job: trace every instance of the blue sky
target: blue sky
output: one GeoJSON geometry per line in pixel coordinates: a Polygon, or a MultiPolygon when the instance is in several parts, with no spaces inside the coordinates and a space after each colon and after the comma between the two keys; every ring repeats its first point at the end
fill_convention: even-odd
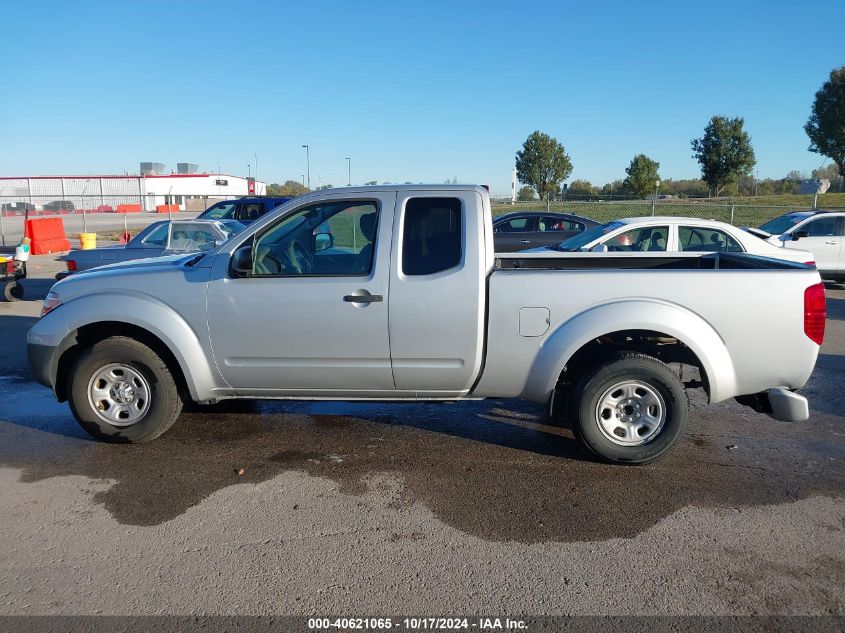
{"type": "Polygon", "coordinates": [[[139,161],[196,162],[204,169],[244,175],[257,153],[259,178],[274,183],[305,173],[304,143],[311,145],[311,183],[346,184],[346,156],[352,158],[352,181],[441,182],[448,178],[491,185],[495,192],[508,192],[515,151],[535,128],[557,137],[574,160],[573,176],[601,184],[622,176],[633,154],[645,153],[660,162],[662,178],[699,176],[689,146],[713,114],[742,115],[755,147],[760,177],[783,177],[791,168],[808,172],[826,160],[809,152],[803,128],[814,94],[833,68],[845,64],[845,3],[838,1],[806,8],[787,2],[358,2],[81,2],[6,2],[0,11],[3,94],[0,103],[0,175],[137,172],[139,161]]]}

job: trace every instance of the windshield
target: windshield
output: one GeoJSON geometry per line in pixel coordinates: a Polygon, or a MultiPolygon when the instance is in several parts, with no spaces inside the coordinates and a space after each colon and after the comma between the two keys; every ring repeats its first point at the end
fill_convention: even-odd
{"type": "Polygon", "coordinates": [[[626,224],[622,222],[615,221],[609,223],[597,226],[582,232],[562,242],[559,245],[548,247],[552,249],[563,251],[576,251],[582,248],[591,242],[626,224]]]}
{"type": "Polygon", "coordinates": [[[243,230],[247,226],[235,220],[227,220],[225,221],[221,221],[218,225],[221,230],[226,236],[227,238],[243,230]]]}
{"type": "Polygon", "coordinates": [[[773,219],[759,226],[759,229],[767,232],[772,235],[781,235],[803,220],[814,214],[811,212],[793,212],[773,219]]]}
{"type": "Polygon", "coordinates": [[[232,219],[238,204],[238,201],[227,201],[223,202],[217,203],[204,212],[199,217],[203,219],[232,219]]]}

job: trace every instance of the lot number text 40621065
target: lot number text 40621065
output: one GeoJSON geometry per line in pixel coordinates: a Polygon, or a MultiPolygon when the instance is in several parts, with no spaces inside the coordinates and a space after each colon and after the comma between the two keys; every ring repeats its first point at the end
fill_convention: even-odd
{"type": "Polygon", "coordinates": [[[527,623],[521,620],[506,618],[491,618],[485,617],[473,619],[454,617],[411,617],[398,619],[394,618],[308,618],[308,628],[312,630],[388,630],[396,628],[403,630],[515,630],[515,631],[528,629],[527,623]]]}

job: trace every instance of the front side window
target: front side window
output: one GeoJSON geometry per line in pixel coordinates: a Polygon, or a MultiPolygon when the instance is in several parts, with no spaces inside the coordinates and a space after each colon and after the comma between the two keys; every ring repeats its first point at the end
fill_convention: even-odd
{"type": "Polygon", "coordinates": [[[679,251],[706,252],[743,252],[741,245],[732,237],[723,231],[702,227],[679,226],[678,231],[679,251]]]}
{"type": "Polygon", "coordinates": [[[376,203],[369,201],[345,201],[320,202],[304,207],[282,218],[256,238],[253,250],[253,276],[291,276],[314,275],[359,276],[368,275],[372,268],[374,249],[379,213],[376,203]]]}
{"type": "Polygon", "coordinates": [[[524,232],[533,230],[533,218],[525,217],[517,217],[497,223],[494,228],[494,232],[524,232]]]}
{"type": "Polygon", "coordinates": [[[257,220],[264,212],[264,203],[252,202],[254,203],[246,203],[242,204],[237,219],[241,221],[251,222],[257,220]]]}
{"type": "Polygon", "coordinates": [[[402,270],[405,275],[414,276],[434,274],[455,267],[461,262],[462,252],[462,202],[456,198],[411,198],[406,203],[404,213],[402,251],[402,270]]]}
{"type": "Polygon", "coordinates": [[[838,218],[834,216],[832,217],[822,217],[811,221],[798,228],[797,232],[807,231],[809,237],[823,237],[836,236],[838,233],[838,218]]]}
{"type": "Polygon", "coordinates": [[[644,227],[632,229],[619,234],[603,242],[611,252],[633,252],[656,251],[665,251],[667,247],[667,239],[669,232],[669,226],[658,226],[656,227],[644,227]]]}

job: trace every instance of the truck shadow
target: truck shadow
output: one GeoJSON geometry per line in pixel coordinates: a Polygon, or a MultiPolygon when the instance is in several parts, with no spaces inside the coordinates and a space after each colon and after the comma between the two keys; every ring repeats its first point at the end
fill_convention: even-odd
{"type": "Polygon", "coordinates": [[[4,412],[0,424],[0,465],[20,469],[20,481],[31,482],[74,474],[115,483],[92,497],[123,524],[156,525],[177,517],[219,489],[238,484],[263,482],[291,470],[336,481],[341,494],[363,496],[380,493],[367,487],[374,473],[387,473],[401,481],[401,504],[423,504],[447,525],[487,540],[525,542],[576,541],[631,537],[687,505],[729,507],[789,502],[816,494],[842,494],[845,475],[835,466],[845,455],[845,440],[828,432],[841,426],[842,419],[830,417],[810,428],[776,423],[734,404],[693,411],[693,423],[686,439],[672,455],[657,464],[637,468],[599,464],[583,453],[566,429],[543,425],[540,408],[524,402],[466,402],[449,405],[310,403],[259,402],[252,411],[233,413],[205,410],[185,414],[168,434],[147,445],[107,445],[89,441],[70,418],[66,405],[48,405],[50,391],[17,378],[16,384],[0,383],[0,395],[18,394],[13,416],[4,412]],[[17,409],[21,402],[30,402],[34,413],[28,416],[17,409]]]}

